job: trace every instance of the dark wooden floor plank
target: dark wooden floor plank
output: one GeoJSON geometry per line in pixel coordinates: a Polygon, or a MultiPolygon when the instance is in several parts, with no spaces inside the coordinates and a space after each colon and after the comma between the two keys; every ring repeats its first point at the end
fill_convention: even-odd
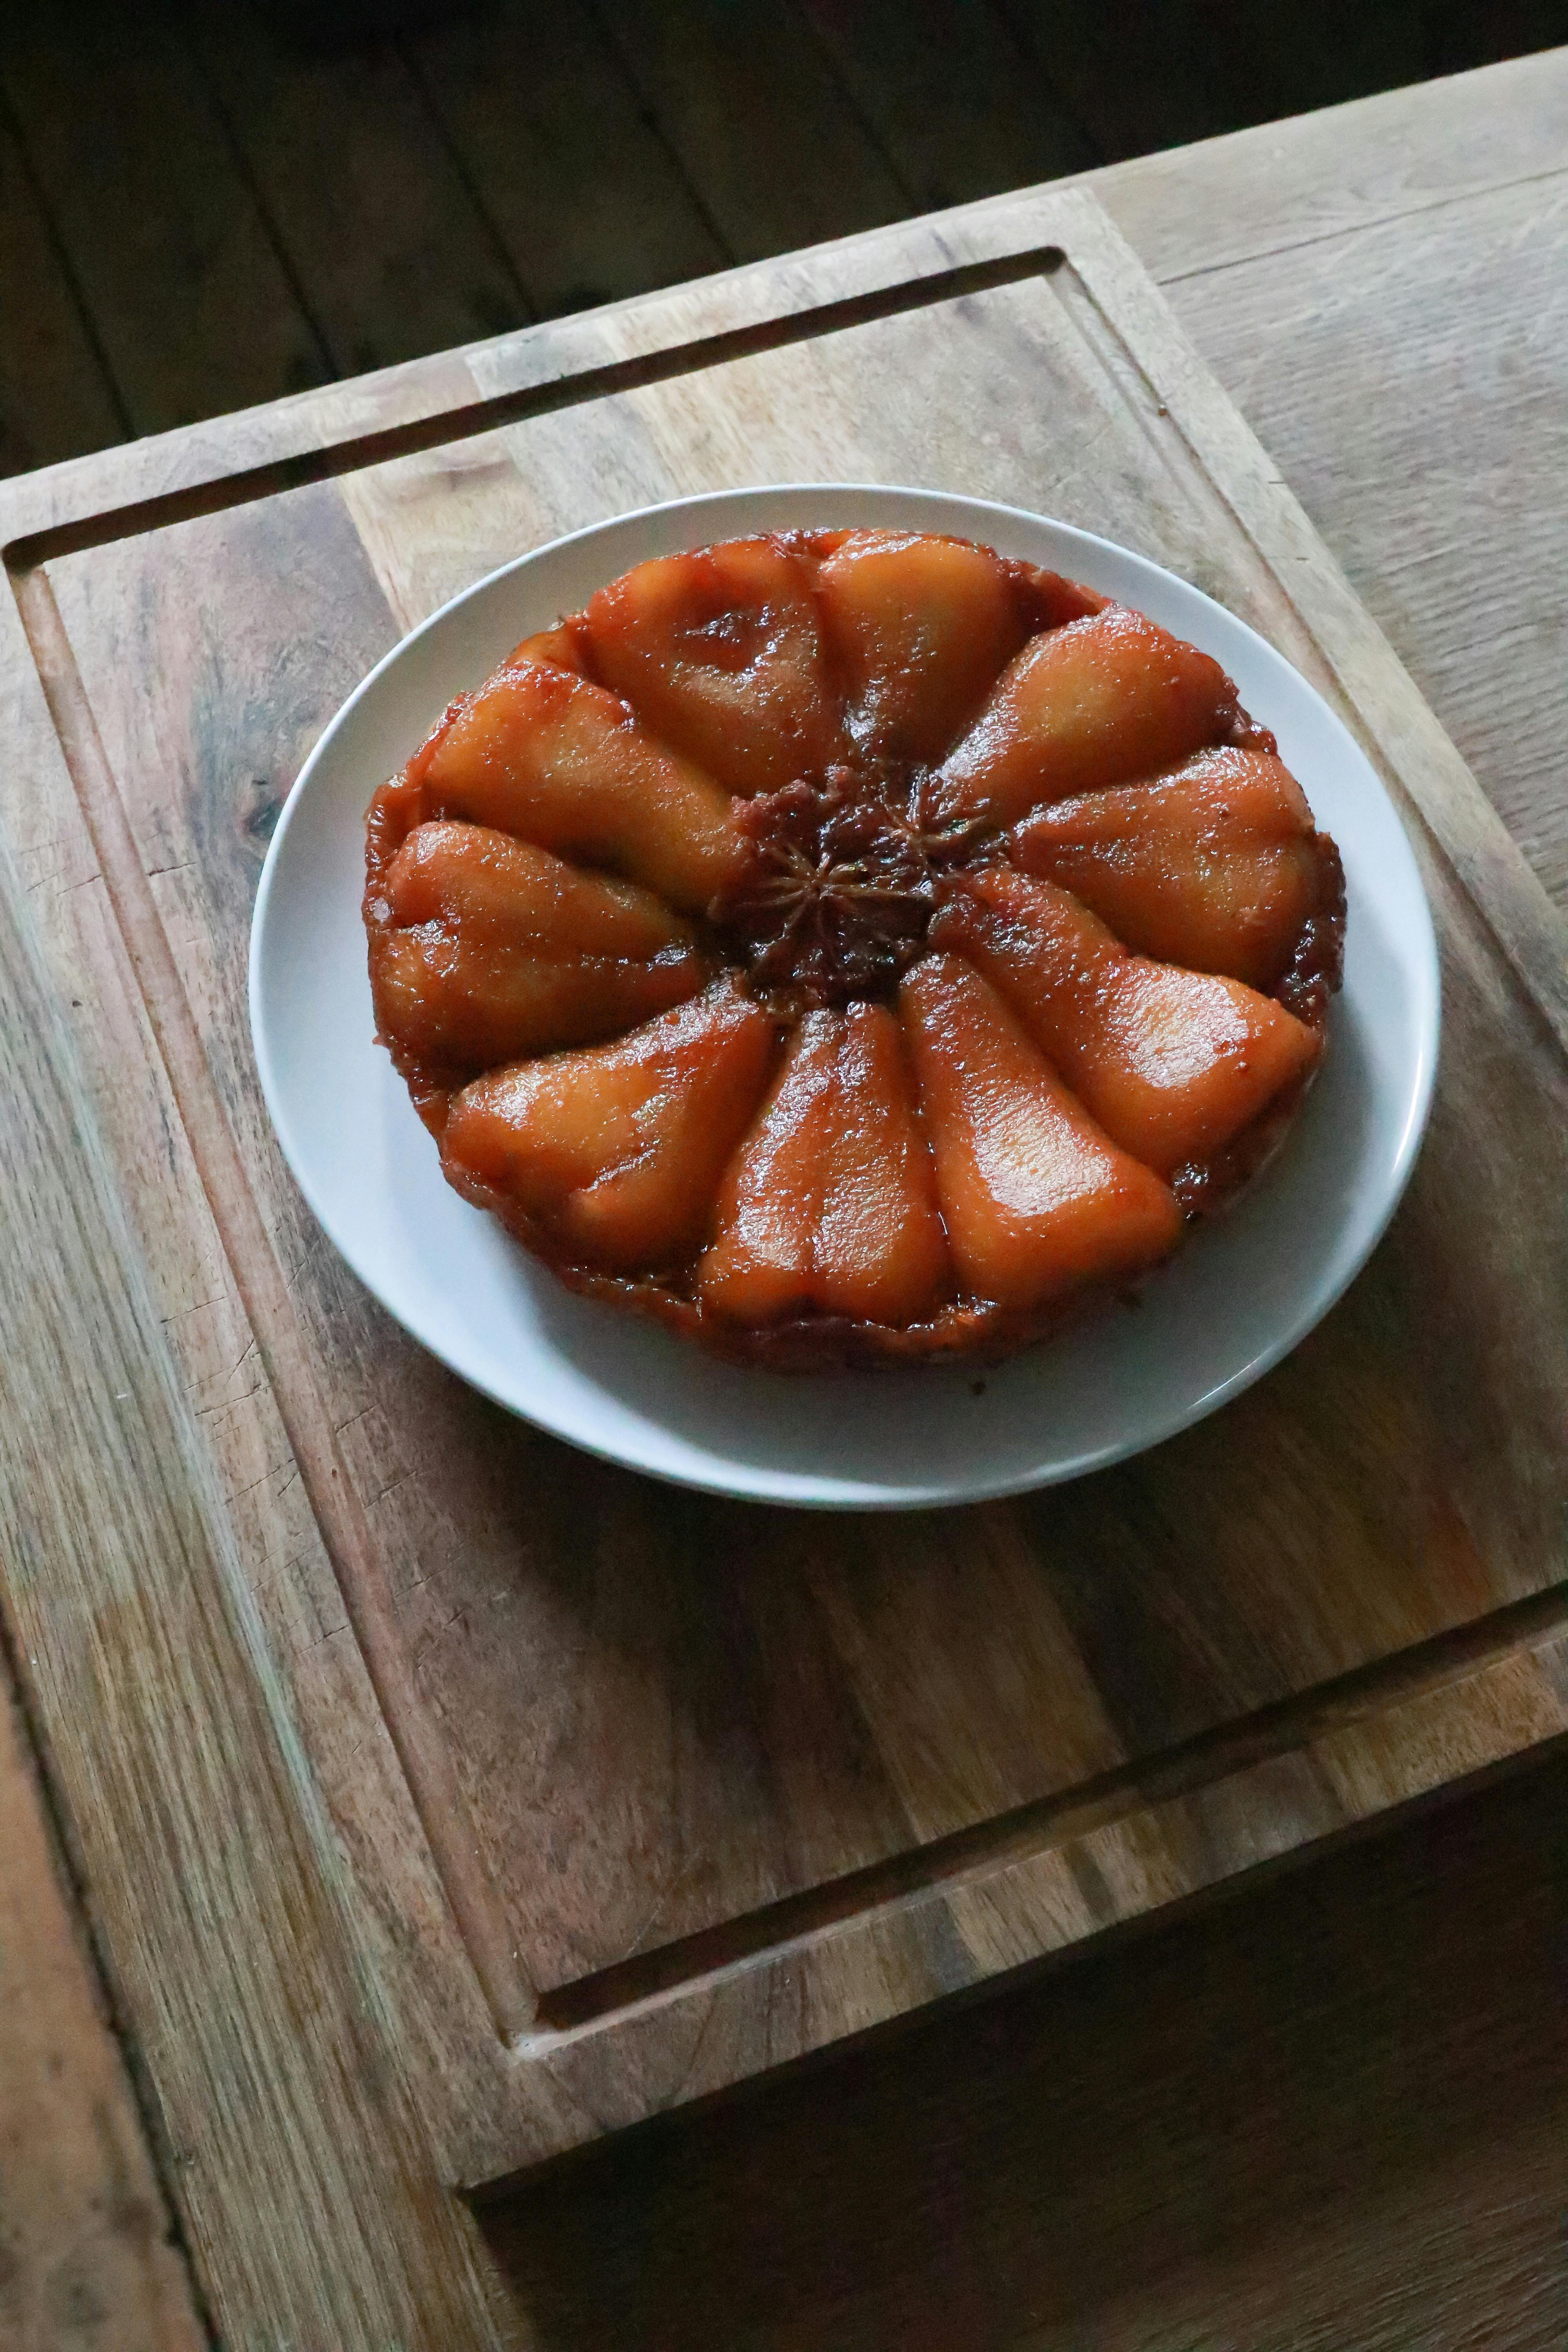
{"type": "Polygon", "coordinates": [[[476,203],[396,47],[379,40],[310,55],[281,37],[248,0],[184,0],[183,20],[204,76],[228,125],[312,320],[338,372],[354,374],[523,324],[529,310],[515,273],[476,203]]]}
{"type": "Polygon", "coordinates": [[[894,220],[916,208],[804,23],[780,0],[685,0],[680,7],[647,7],[639,0],[601,0],[601,12],[644,104],[650,109],[731,254],[738,260],[753,259],[894,220]]]}
{"type": "Polygon", "coordinates": [[[415,27],[404,38],[405,52],[498,233],[535,311],[542,317],[590,306],[711,272],[729,258],[662,139],[650,124],[617,57],[588,10],[544,11],[522,0],[495,0],[495,4],[415,27]]]}
{"type": "Polygon", "coordinates": [[[1424,11],[1428,49],[1421,72],[1428,76],[1447,75],[1561,46],[1568,30],[1561,0],[1428,0],[1424,11]]]}
{"type": "Polygon", "coordinates": [[[1568,1759],[1527,1772],[987,2001],[798,2069],[717,2107],[648,2126],[516,2189],[483,2220],[544,2347],[746,2346],[751,2352],[852,2345],[860,2352],[1030,2347],[1030,2352],[1560,2352],[1568,2332],[1562,2218],[1568,2189],[1568,2033],[1561,1995],[1568,1899],[1568,1759]]]}
{"type": "Polygon", "coordinates": [[[160,14],[54,0],[32,0],[0,17],[0,79],[133,430],[149,433],[327,381],[331,366],[289,286],[253,195],[237,169],[188,57],[160,14]]]}
{"type": "Polygon", "coordinates": [[[1108,161],[1197,140],[1420,79],[1430,71],[1424,9],[1410,0],[1368,8],[1363,0],[1324,0],[1310,10],[1280,9],[1273,0],[1132,0],[1112,8],[1097,0],[997,0],[1019,38],[1108,161]]]}
{"type": "Polygon", "coordinates": [[[126,434],[128,421],[92,343],[26,167],[21,150],[8,124],[0,121],[0,475],[26,470],[119,442],[126,434]]]}
{"type": "Polygon", "coordinates": [[[987,0],[797,0],[801,14],[821,40],[863,115],[871,123],[920,209],[935,209],[1088,168],[1100,158],[987,0]]]}

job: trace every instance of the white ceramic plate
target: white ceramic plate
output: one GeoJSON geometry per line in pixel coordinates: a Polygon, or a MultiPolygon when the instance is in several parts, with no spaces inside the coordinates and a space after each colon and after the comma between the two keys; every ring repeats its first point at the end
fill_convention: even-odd
{"type": "Polygon", "coordinates": [[[409,1332],[484,1393],[574,1444],[658,1476],[729,1494],[817,1507],[899,1507],[979,1499],[1072,1477],[1151,1446],[1236,1396],[1299,1342],[1337,1299],[1377,1243],[1408,1180],[1429,1106],[1440,1019],[1436,940],[1415,865],[1399,821],[1361,750],[1316,693],[1260,636],[1190,585],[1147,560],[1085,532],[1003,506],[927,491],[832,485],[742,489],[649,509],[580,532],[522,558],[453,601],[386,656],[336,715],[304,767],[276,829],[260,881],[250,942],[250,1011],[260,1083],[285,1155],[313,1211],[354,1272],[409,1332]],[[360,911],[365,806],[454,695],[479,683],[512,646],[639,560],[762,530],[888,525],[960,535],[1058,570],[1137,607],[1212,655],[1236,678],[1245,706],[1269,728],[1344,858],[1349,906],[1344,992],[1333,1009],[1329,1054],[1283,1152],[1227,1217],[1194,1234],[1171,1265],[1149,1278],[1137,1308],[1116,1307],[983,1375],[961,1369],[799,1378],[730,1368],[625,1312],[570,1295],[442,1180],[435,1150],[374,1034],[360,911]]]}

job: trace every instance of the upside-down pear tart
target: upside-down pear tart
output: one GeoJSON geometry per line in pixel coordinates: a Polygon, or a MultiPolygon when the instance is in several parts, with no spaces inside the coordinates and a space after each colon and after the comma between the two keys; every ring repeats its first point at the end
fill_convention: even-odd
{"type": "Polygon", "coordinates": [[[1005,1351],[1157,1263],[1275,1149],[1319,1061],[1343,944],[1342,870],[1298,785],[1217,664],[1142,615],[1058,576],[953,538],[827,530],[739,540],[635,567],[457,701],[369,810],[365,916],[377,1027],[439,1148],[445,1175],[575,1288],[641,1307],[730,1357],[794,1367],[1005,1351]]]}

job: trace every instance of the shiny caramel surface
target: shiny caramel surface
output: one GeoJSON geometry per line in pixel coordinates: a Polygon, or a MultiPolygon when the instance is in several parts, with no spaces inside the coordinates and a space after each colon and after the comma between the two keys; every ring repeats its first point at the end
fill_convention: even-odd
{"type": "Polygon", "coordinates": [[[437,1143],[447,1179],[574,1286],[652,1313],[725,1355],[795,1368],[1007,1350],[1153,1267],[1278,1145],[1321,1057],[1344,925],[1338,858],[1268,738],[1209,656],[1078,584],[959,541],[889,531],[826,531],[747,539],[642,563],[519,647],[486,683],[454,705],[369,811],[365,917],[377,1025],[437,1143]]]}

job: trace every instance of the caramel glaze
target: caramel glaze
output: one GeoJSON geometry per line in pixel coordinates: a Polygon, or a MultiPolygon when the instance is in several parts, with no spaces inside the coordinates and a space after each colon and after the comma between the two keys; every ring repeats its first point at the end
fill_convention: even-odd
{"type": "Polygon", "coordinates": [[[1302,929],[1288,969],[1271,993],[1297,1018],[1315,1030],[1322,1030],[1331,1000],[1342,987],[1346,908],[1344,876],[1341,853],[1331,837],[1317,830],[1310,838],[1318,874],[1318,898],[1302,929]]]}
{"type": "MultiPolygon", "coordinates": [[[[780,1045],[809,1007],[891,997],[901,973],[925,951],[925,927],[958,873],[997,854],[1000,827],[926,821],[928,770],[863,761],[737,805],[747,855],[732,887],[711,903],[698,926],[716,961],[741,969],[748,990],[775,1021],[780,1045]],[[826,866],[829,878],[807,910],[816,950],[785,965],[776,950],[801,900],[792,878],[826,866]]],[[[1022,1312],[955,1291],[928,1318],[900,1328],[815,1313],[751,1328],[711,1313],[693,1295],[691,1263],[624,1278],[572,1261],[542,1223],[443,1155],[447,1179],[576,1293],[635,1310],[731,1362],[787,1373],[952,1360],[991,1364],[1111,1302],[1132,1307],[1146,1273],[1089,1281],[1022,1312]]],[[[1319,874],[1318,898],[1272,996],[1320,1037],[1342,976],[1345,916],[1343,869],[1334,841],[1319,831],[1310,838],[1319,874]]],[[[434,747],[473,698],[457,698],[401,773],[379,788],[367,813],[367,876],[363,914],[371,940],[391,919],[384,887],[387,866],[415,826],[447,814],[425,782],[434,747]]],[[[1280,1148],[1316,1070],[1288,1088],[1209,1162],[1181,1167],[1169,1181],[1187,1221],[1223,1213],[1280,1148]]],[[[1106,610],[1109,599],[1034,566],[1005,563],[1024,627],[1030,635],[1106,610]]],[[[452,1096],[479,1073],[424,1064],[379,1031],[425,1124],[440,1143],[452,1096]]],[[[597,685],[601,677],[582,614],[570,615],[508,657],[542,660],[597,685]]],[[[1217,740],[1275,754],[1276,738],[1236,704],[1217,740]]],[[[819,560],[841,547],[849,532],[780,534],[782,545],[819,560]]]]}
{"type": "Polygon", "coordinates": [[[785,1372],[902,1365],[956,1358],[991,1364],[1048,1335],[1096,1304],[1133,1296],[1126,1279],[1086,1286],[1022,1315],[982,1300],[954,1297],[929,1319],[899,1328],[817,1314],[756,1327],[737,1325],[705,1309],[682,1285],[690,1268],[675,1268],[634,1278],[608,1276],[563,1258],[545,1228],[519,1210],[510,1198],[447,1163],[447,1179],[469,1203],[494,1215],[522,1245],[568,1287],[581,1295],[634,1309],[731,1362],[785,1372]]]}

